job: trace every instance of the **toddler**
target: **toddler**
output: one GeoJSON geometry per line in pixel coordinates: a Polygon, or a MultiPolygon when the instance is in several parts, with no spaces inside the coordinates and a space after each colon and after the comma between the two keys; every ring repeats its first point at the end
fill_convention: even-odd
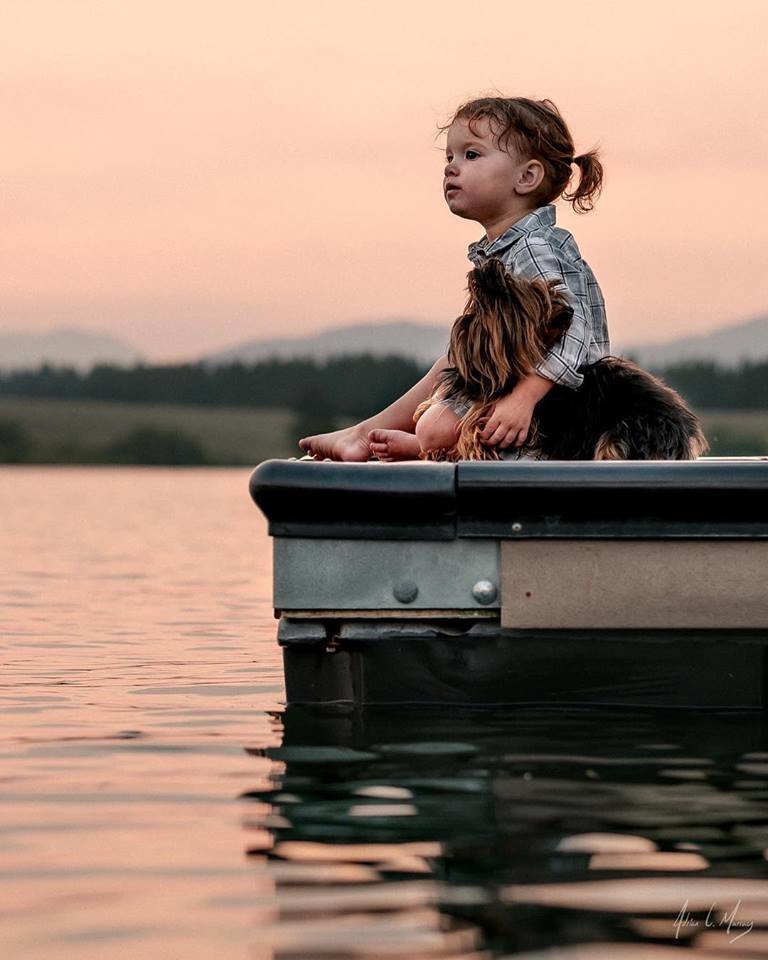
{"type": "MultiPolygon", "coordinates": [[[[603,171],[596,150],[575,157],[572,137],[560,113],[550,100],[491,97],[472,100],[460,106],[443,130],[448,130],[443,187],[446,203],[453,214],[479,222],[485,229],[485,237],[469,245],[468,258],[477,267],[495,257],[509,272],[526,279],[555,280],[572,310],[571,322],[561,339],[550,349],[543,361],[495,404],[481,434],[482,443],[503,451],[519,450],[527,438],[535,406],[556,383],[576,389],[584,380],[579,368],[610,353],[603,295],[589,265],[582,259],[572,234],[556,225],[554,201],[563,196],[579,212],[589,212],[602,187],[603,171]],[[578,184],[569,191],[574,164],[579,170],[578,184]]],[[[441,372],[449,363],[442,355],[421,380],[385,410],[347,429],[301,439],[298,445],[317,459],[368,460],[372,455],[386,461],[418,458],[423,452],[454,447],[461,417],[467,409],[449,400],[429,408],[414,426],[415,409],[431,394],[441,372]]]]}

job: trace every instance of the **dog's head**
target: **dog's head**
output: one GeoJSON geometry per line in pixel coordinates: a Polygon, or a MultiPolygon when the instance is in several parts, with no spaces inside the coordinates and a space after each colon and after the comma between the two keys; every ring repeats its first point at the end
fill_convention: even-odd
{"type": "Polygon", "coordinates": [[[463,313],[453,324],[448,356],[467,394],[476,399],[491,399],[511,389],[515,382],[529,374],[570,325],[572,309],[555,281],[519,279],[506,271],[500,260],[492,259],[468,273],[468,297],[463,313]]]}

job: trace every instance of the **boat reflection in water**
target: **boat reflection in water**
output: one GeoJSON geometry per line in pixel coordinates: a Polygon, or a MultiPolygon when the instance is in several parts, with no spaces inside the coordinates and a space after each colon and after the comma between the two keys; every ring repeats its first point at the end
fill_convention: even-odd
{"type": "Polygon", "coordinates": [[[259,935],[280,960],[327,958],[473,958],[505,956],[676,958],[684,946],[707,957],[768,956],[768,885],[765,852],[768,847],[768,752],[763,715],[752,713],[532,708],[470,710],[438,708],[333,708],[289,707],[283,715],[282,747],[248,751],[274,760],[269,787],[246,792],[246,844],[255,870],[274,884],[271,920],[259,935]]]}

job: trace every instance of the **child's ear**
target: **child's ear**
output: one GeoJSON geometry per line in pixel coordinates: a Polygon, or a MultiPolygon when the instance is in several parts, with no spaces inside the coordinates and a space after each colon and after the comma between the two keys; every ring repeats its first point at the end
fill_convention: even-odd
{"type": "Polygon", "coordinates": [[[522,195],[530,193],[537,190],[540,186],[545,176],[545,172],[543,164],[539,161],[535,159],[529,159],[524,165],[519,168],[517,179],[515,185],[515,191],[522,195]]]}

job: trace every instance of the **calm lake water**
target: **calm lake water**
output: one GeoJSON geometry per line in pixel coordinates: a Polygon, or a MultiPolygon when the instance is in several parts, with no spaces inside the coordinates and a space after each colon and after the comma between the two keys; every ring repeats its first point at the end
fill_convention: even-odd
{"type": "Polygon", "coordinates": [[[331,958],[467,960],[492,957],[679,958],[681,948],[705,958],[768,956],[768,744],[762,715],[634,711],[286,710],[271,602],[271,550],[263,519],[247,497],[247,470],[3,468],[0,472],[2,576],[0,624],[3,651],[0,840],[4,894],[0,903],[3,960],[22,958],[325,960],[331,958]]]}

